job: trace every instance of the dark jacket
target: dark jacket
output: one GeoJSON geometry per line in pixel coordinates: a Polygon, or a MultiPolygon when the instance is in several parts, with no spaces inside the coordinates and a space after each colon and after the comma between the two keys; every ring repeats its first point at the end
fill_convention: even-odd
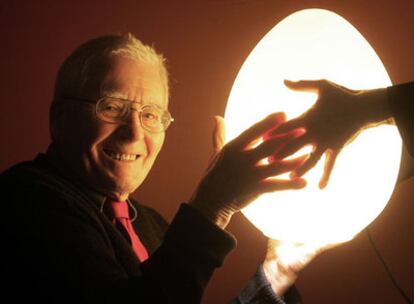
{"type": "Polygon", "coordinates": [[[2,240],[1,270],[2,280],[2,297],[16,303],[27,301],[38,303],[96,303],[199,303],[205,287],[215,268],[222,265],[224,258],[235,245],[234,238],[204,218],[188,205],[183,204],[170,226],[153,210],[134,202],[138,212],[138,218],[134,225],[151,256],[147,261],[141,264],[132,250],[126,238],[113,226],[108,218],[100,209],[100,202],[92,195],[61,174],[56,168],[52,166],[45,155],[39,155],[35,160],[19,164],[8,170],[0,176],[0,188],[2,208],[1,232],[2,240]]]}

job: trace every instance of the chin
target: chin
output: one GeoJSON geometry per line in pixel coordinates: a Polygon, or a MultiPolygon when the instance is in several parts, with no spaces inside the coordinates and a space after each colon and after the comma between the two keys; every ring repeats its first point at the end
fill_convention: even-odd
{"type": "Polygon", "coordinates": [[[126,169],[125,167],[112,168],[99,163],[100,162],[95,162],[95,169],[93,173],[94,177],[91,181],[94,185],[99,191],[101,193],[108,196],[113,196],[120,197],[118,196],[126,197],[133,192],[142,184],[146,177],[148,172],[144,174],[141,174],[145,171],[149,171],[142,167],[138,168],[130,168],[126,169]]]}
{"type": "Polygon", "coordinates": [[[111,180],[110,184],[111,186],[107,188],[111,193],[115,193],[121,196],[125,196],[126,194],[127,198],[129,194],[132,193],[142,184],[143,180],[139,180],[135,179],[134,180],[128,179],[121,179],[119,178],[115,180],[111,180]]]}

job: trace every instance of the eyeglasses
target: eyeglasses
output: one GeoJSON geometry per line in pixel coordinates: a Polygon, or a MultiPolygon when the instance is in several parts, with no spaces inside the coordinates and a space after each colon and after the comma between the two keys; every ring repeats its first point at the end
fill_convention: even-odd
{"type": "Polygon", "coordinates": [[[122,124],[126,124],[131,111],[134,110],[138,112],[141,125],[147,131],[154,133],[158,133],[166,131],[169,126],[174,120],[168,111],[154,104],[146,104],[136,107],[141,104],[134,101],[118,98],[106,96],[96,101],[80,98],[69,98],[67,99],[84,101],[95,104],[95,112],[97,117],[104,122],[122,124]]]}

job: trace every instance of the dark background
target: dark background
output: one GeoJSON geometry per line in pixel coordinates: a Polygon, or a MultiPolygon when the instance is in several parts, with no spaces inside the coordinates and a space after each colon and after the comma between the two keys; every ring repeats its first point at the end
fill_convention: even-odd
{"type": "MultiPolygon", "coordinates": [[[[169,131],[163,152],[147,180],[134,196],[159,210],[168,220],[172,218],[180,203],[188,199],[201,176],[211,153],[212,115],[223,114],[230,89],[241,64],[260,38],[286,16],[300,9],[317,7],[331,10],[343,16],[359,30],[376,50],[394,83],[406,82],[414,79],[413,50],[414,0],[380,1],[376,0],[318,1],[255,0],[167,1],[114,0],[90,1],[2,1],[0,3],[0,68],[0,146],[1,150],[0,171],[19,161],[33,158],[40,151],[44,151],[49,143],[48,128],[48,108],[51,100],[54,78],[60,64],[75,47],[86,40],[103,34],[132,32],[148,44],[152,44],[168,58],[168,64],[172,77],[172,95],[170,109],[176,120],[169,131]]],[[[401,298],[387,276],[363,232],[355,240],[320,256],[302,273],[297,284],[306,303],[402,303],[401,298]]],[[[391,202],[371,226],[373,238],[400,284],[414,299],[413,235],[414,231],[412,196],[414,192],[414,180],[410,177],[400,184],[391,202]]],[[[206,292],[204,303],[225,303],[239,292],[264,256],[266,240],[241,214],[233,218],[229,228],[238,239],[238,247],[227,259],[224,267],[217,271],[206,292]]],[[[409,171],[409,163],[405,163],[404,169],[409,171]]]]}

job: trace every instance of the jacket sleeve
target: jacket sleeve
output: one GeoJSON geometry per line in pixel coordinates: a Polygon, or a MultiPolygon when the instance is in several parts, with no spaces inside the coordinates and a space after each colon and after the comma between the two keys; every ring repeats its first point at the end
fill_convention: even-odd
{"type": "Polygon", "coordinates": [[[414,82],[408,83],[392,86],[387,89],[389,104],[392,114],[395,120],[404,143],[411,156],[414,157],[414,82]]]}
{"type": "Polygon", "coordinates": [[[254,276],[250,280],[242,291],[237,298],[232,301],[231,304],[298,304],[302,303],[300,296],[294,285],[288,289],[285,295],[281,296],[277,295],[273,290],[265,275],[262,265],[260,265],[257,270],[254,276]]]}
{"type": "Polygon", "coordinates": [[[160,247],[141,268],[144,275],[161,287],[166,296],[160,303],[200,303],[203,292],[215,268],[220,267],[223,263],[224,259],[229,252],[235,245],[235,239],[229,234],[206,219],[195,210],[186,204],[182,204],[178,213],[171,224],[160,247]]]}

